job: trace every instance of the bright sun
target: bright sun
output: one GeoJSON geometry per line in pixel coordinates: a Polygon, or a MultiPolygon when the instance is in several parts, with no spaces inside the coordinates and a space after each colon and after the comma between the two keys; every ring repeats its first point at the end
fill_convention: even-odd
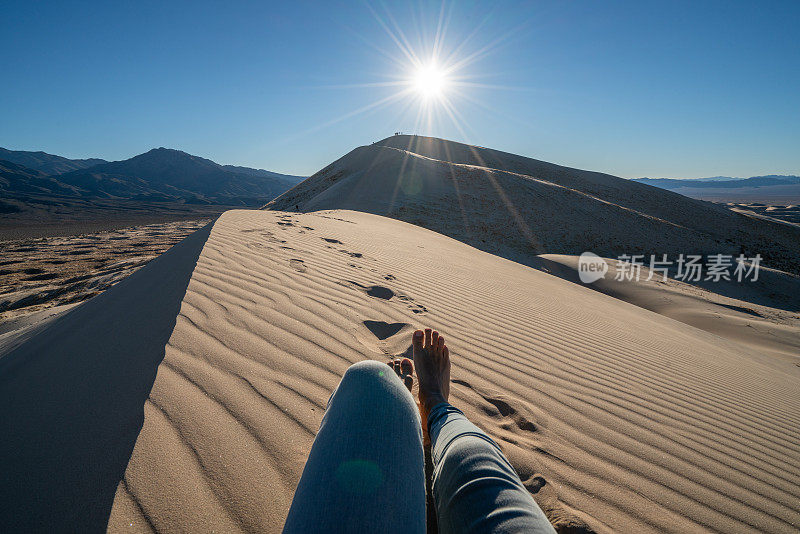
{"type": "Polygon", "coordinates": [[[416,91],[426,98],[432,98],[440,96],[443,92],[447,84],[447,80],[444,72],[433,64],[421,66],[416,72],[413,79],[413,85],[416,91]]]}
{"type": "Polygon", "coordinates": [[[473,91],[502,89],[506,86],[488,85],[480,82],[477,76],[469,72],[471,65],[483,60],[514,33],[504,34],[483,46],[471,38],[482,34],[479,30],[483,21],[470,33],[463,36],[457,35],[448,38],[447,31],[458,0],[439,0],[440,5],[438,20],[432,15],[427,17],[420,2],[420,18],[412,8],[413,19],[426,22],[407,31],[401,28],[386,4],[391,2],[363,2],[380,27],[386,32],[389,42],[394,43],[398,49],[384,48],[382,41],[376,43],[366,42],[381,56],[380,64],[387,66],[384,80],[344,85],[340,88],[380,88],[381,97],[332,120],[312,128],[316,130],[360,114],[369,113],[389,106],[397,107],[399,119],[416,133],[435,133],[441,122],[452,124],[464,139],[470,137],[464,130],[467,121],[459,108],[470,104],[490,109],[473,95],[473,91]],[[373,9],[371,4],[382,5],[382,9],[373,9]]]}

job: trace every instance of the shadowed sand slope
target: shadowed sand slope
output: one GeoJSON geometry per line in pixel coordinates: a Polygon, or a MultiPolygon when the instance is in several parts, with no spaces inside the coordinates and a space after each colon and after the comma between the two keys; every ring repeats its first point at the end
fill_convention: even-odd
{"type": "Polygon", "coordinates": [[[126,468],[143,421],[143,407],[151,389],[196,262],[212,228],[209,224],[106,292],[40,328],[27,342],[0,357],[0,456],[3,465],[0,480],[0,524],[5,532],[95,532],[104,530],[118,484],[126,468]]]}
{"type": "MultiPolygon", "coordinates": [[[[433,326],[444,332],[453,355],[453,402],[497,440],[536,499],[559,526],[588,527],[599,532],[795,532],[800,520],[800,368],[784,360],[765,365],[744,346],[505,259],[499,258],[428,230],[381,216],[345,211],[304,214],[239,210],[227,212],[216,222],[196,262],[163,353],[140,368],[131,368],[130,340],[117,336],[119,329],[138,330],[144,340],[156,334],[129,316],[138,308],[120,298],[122,284],[83,305],[2,360],[13,357],[13,373],[3,365],[2,390],[4,468],[13,475],[3,479],[3,506],[26,504],[16,493],[30,471],[42,478],[49,470],[53,487],[69,483],[77,460],[88,466],[113,454],[96,449],[88,457],[57,453],[70,442],[40,443],[48,427],[68,432],[70,419],[90,418],[53,404],[48,388],[78,387],[88,411],[106,418],[89,393],[112,400],[121,375],[152,387],[147,396],[132,395],[145,419],[116,492],[107,525],[112,532],[280,531],[330,393],[349,364],[367,358],[385,360],[407,351],[414,327],[433,326]],[[81,362],[84,346],[100,345],[110,364],[67,366],[71,358],[81,362]],[[36,455],[47,461],[42,467],[15,460],[36,455]],[[74,334],[65,320],[86,313],[74,334]]],[[[79,524],[87,496],[42,488],[50,498],[32,502],[47,518],[62,513],[70,525],[79,524]]],[[[139,289],[155,305],[171,297],[143,284],[143,277],[169,276],[169,263],[155,261],[128,280],[127,290],[139,289]]],[[[88,422],[67,439],[93,442],[95,431],[88,422]]],[[[4,507],[4,522],[13,515],[4,507]]]]}
{"type": "Polygon", "coordinates": [[[797,274],[800,270],[800,230],[777,223],[751,218],[719,206],[602,173],[574,169],[498,151],[422,136],[394,136],[372,145],[357,148],[266,205],[267,209],[308,212],[323,209],[349,209],[389,216],[437,231],[486,251],[529,265],[536,254],[579,254],[588,250],[613,258],[621,254],[734,254],[761,255],[769,266],[797,274]]]}

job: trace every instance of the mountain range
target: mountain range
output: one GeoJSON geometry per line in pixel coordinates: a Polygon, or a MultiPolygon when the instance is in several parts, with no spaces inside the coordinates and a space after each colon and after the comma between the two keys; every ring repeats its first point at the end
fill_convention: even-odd
{"type": "Polygon", "coordinates": [[[656,178],[641,178],[633,179],[633,181],[666,189],[675,189],[687,187],[696,188],[725,188],[758,187],[793,185],[800,184],[800,176],[788,175],[767,175],[745,178],[719,177],[700,179],[678,179],[656,178]]]}
{"type": "Polygon", "coordinates": [[[122,161],[110,162],[98,159],[73,160],[40,152],[11,151],[0,148],[0,192],[4,198],[23,202],[46,196],[67,200],[71,198],[132,200],[150,202],[174,202],[190,204],[258,205],[276,196],[304,178],[257,169],[218,164],[210,160],[175,150],[161,147],[122,161]]]}

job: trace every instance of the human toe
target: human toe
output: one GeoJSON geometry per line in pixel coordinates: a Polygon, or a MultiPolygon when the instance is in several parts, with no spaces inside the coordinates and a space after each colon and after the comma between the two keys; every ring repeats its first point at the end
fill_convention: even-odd
{"type": "Polygon", "coordinates": [[[422,350],[423,348],[424,334],[422,330],[416,330],[412,336],[412,345],[415,350],[422,350]]]}

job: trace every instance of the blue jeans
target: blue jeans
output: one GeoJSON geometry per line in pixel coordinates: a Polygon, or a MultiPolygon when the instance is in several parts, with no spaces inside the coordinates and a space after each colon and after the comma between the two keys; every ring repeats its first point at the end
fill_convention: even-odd
{"type": "MultiPolygon", "coordinates": [[[[364,361],[350,366],[332,395],[296,491],[284,529],[285,534],[347,532],[424,533],[426,529],[424,456],[419,412],[411,394],[389,366],[376,361],[364,361]]],[[[434,468],[432,489],[440,533],[554,532],[552,527],[494,441],[465,418],[464,414],[447,403],[441,403],[431,411],[428,422],[434,468]]]]}

